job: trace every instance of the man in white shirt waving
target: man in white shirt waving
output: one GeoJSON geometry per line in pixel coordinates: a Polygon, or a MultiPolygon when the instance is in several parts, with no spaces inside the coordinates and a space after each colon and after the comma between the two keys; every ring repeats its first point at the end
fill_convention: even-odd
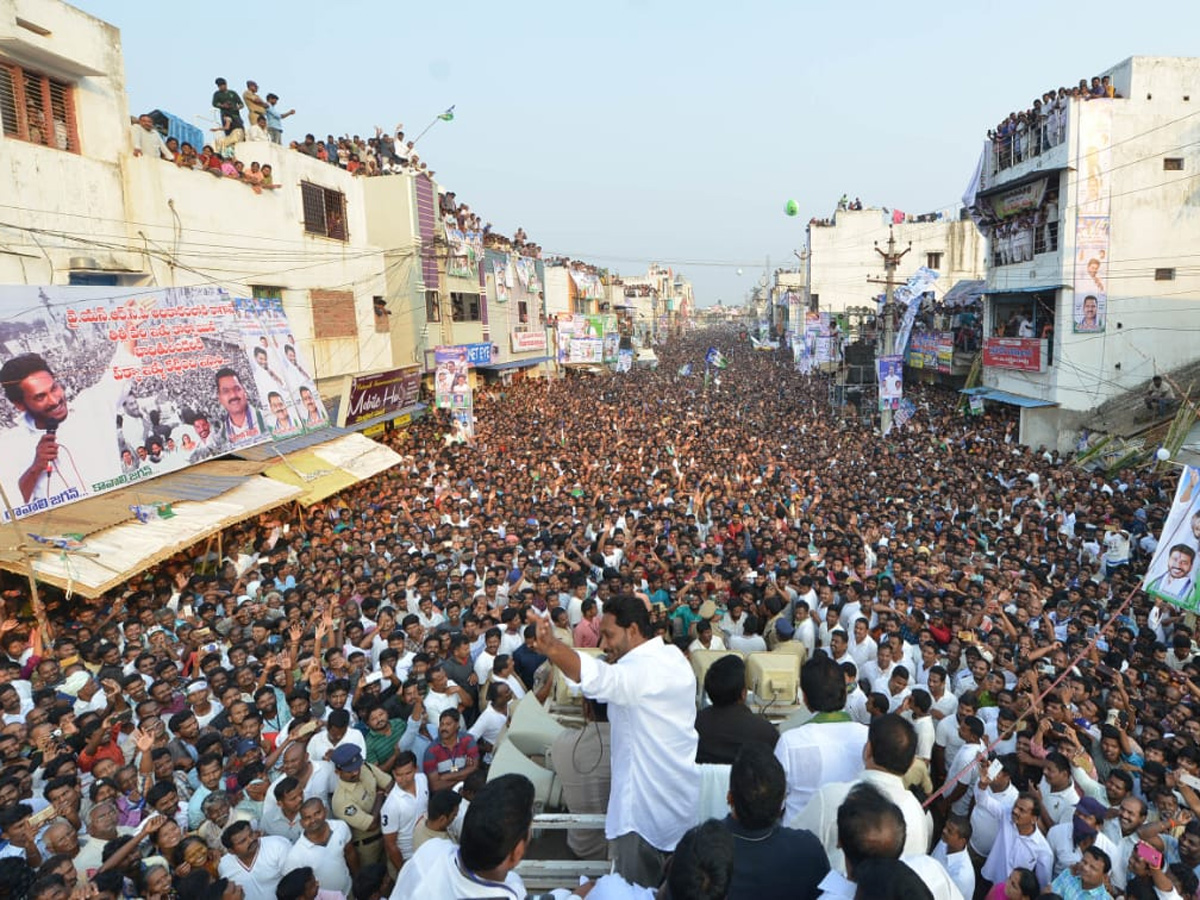
{"type": "Polygon", "coordinates": [[[665,859],[695,820],[700,778],[694,765],[698,736],[694,728],[696,683],[692,667],[676,648],[653,636],[645,603],[631,595],[620,595],[605,603],[601,631],[607,661],[579,654],[556,638],[551,623],[543,618],[537,622],[537,648],[569,679],[579,682],[585,696],[608,704],[612,744],[612,785],[606,820],[606,836],[613,842],[614,869],[628,881],[652,888],[660,883],[665,859]]]}

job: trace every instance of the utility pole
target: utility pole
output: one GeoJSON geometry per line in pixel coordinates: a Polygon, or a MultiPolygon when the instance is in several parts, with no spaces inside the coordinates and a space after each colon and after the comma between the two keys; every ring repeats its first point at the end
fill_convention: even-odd
{"type": "MultiPolygon", "coordinates": [[[[889,235],[886,252],[879,248],[878,242],[875,242],[875,251],[882,257],[886,277],[882,279],[867,277],[868,283],[885,285],[885,301],[883,309],[883,327],[878,333],[876,358],[894,354],[895,350],[896,324],[897,307],[893,300],[894,288],[904,283],[896,279],[895,274],[900,261],[912,248],[911,242],[903,251],[897,253],[895,249],[894,229],[889,224],[889,235]]],[[[880,422],[881,434],[889,432],[892,422],[893,410],[881,408],[881,418],[880,422]]]]}

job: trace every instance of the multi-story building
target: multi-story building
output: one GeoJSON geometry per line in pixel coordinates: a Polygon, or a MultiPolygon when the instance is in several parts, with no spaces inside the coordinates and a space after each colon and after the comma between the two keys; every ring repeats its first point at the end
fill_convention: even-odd
{"type": "Polygon", "coordinates": [[[972,211],[988,239],[982,392],[987,397],[1021,406],[1021,441],[1065,448],[1103,402],[1145,385],[1152,376],[1200,359],[1200,344],[1193,333],[1200,324],[1200,269],[1189,263],[1200,229],[1200,205],[1195,202],[1195,169],[1200,163],[1194,133],[1200,58],[1131,57],[1106,71],[1116,92],[1113,99],[1062,98],[1047,117],[987,142],[972,183],[972,211]]]}
{"type": "Polygon", "coordinates": [[[985,242],[972,221],[960,217],[958,211],[912,217],[870,207],[856,210],[839,209],[832,219],[811,221],[807,229],[808,255],[807,262],[809,308],[838,314],[850,307],[873,306],[875,297],[882,292],[880,287],[867,281],[883,274],[881,259],[875,248],[885,249],[890,235],[894,235],[898,251],[912,248],[901,260],[895,274],[902,282],[923,266],[940,272],[934,291],[939,297],[960,280],[982,278],[985,264],[985,242]]]}
{"type": "Polygon", "coordinates": [[[244,183],[178,167],[151,154],[134,156],[119,33],[115,27],[56,0],[0,0],[0,169],[6,186],[0,228],[0,284],[73,284],[162,287],[219,285],[235,296],[281,297],[303,359],[311,361],[317,386],[327,398],[338,393],[347,374],[395,365],[389,318],[381,310],[392,302],[385,280],[385,254],[368,240],[364,181],[338,168],[267,142],[241,143],[236,152],[239,161],[272,166],[275,188],[257,192],[244,183]]]}

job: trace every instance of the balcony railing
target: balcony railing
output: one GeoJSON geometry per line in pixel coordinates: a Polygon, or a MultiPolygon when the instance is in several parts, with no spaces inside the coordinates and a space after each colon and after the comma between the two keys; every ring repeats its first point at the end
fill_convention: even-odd
{"type": "Polygon", "coordinates": [[[1047,153],[1065,142],[1068,112],[1064,109],[1053,114],[1040,116],[1037,122],[1019,122],[1008,132],[994,135],[992,139],[991,170],[992,175],[1028,160],[1047,153]]]}
{"type": "Polygon", "coordinates": [[[1041,224],[1034,224],[1026,228],[1019,228],[1005,235],[993,232],[992,245],[992,262],[995,267],[1032,261],[1035,255],[1057,252],[1059,247],[1059,224],[1057,220],[1041,224]]]}

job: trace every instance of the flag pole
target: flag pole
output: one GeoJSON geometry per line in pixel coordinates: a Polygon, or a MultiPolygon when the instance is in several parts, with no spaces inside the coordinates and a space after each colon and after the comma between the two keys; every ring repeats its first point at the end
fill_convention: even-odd
{"type": "Polygon", "coordinates": [[[444,116],[448,114],[452,115],[455,105],[451,105],[446,111],[435,116],[435,117],[429,124],[413,141],[414,148],[419,141],[419,140],[435,126],[438,121],[442,121],[444,116]]]}

